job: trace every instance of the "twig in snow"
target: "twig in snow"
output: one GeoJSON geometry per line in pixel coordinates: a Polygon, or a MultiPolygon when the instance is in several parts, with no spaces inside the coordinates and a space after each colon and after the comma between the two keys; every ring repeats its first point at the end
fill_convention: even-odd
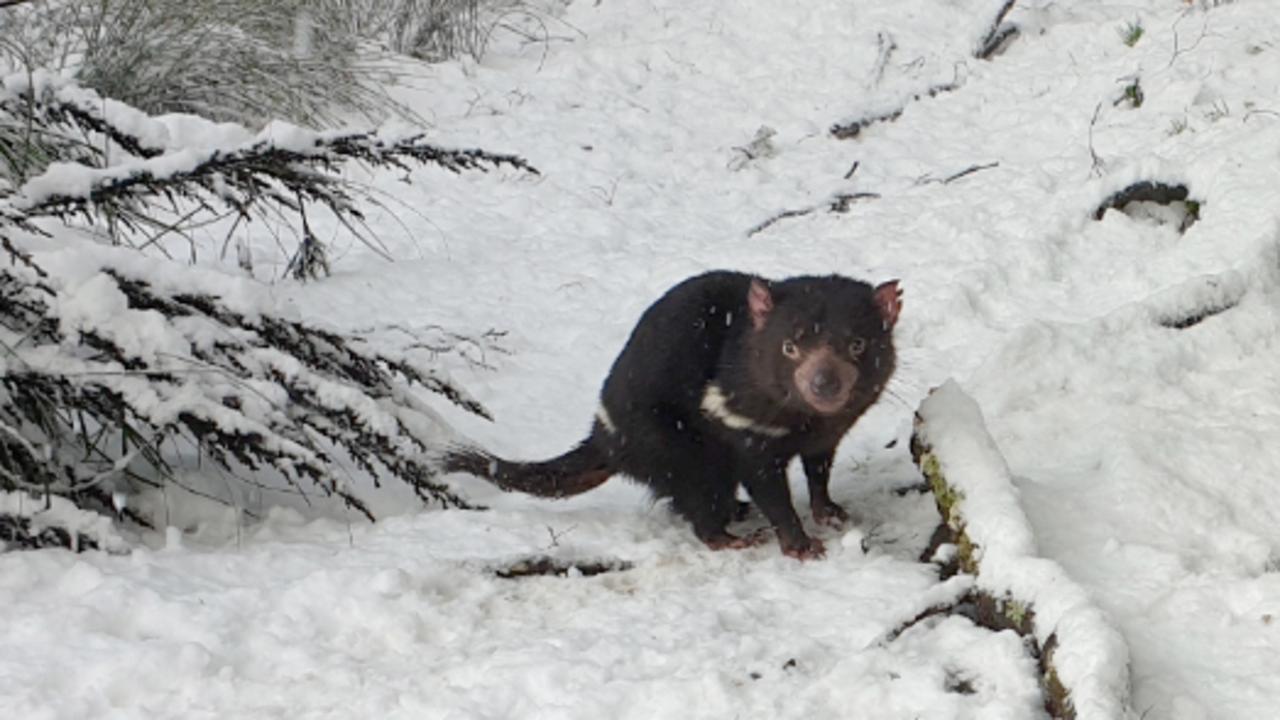
{"type": "Polygon", "coordinates": [[[394,333],[404,336],[404,340],[390,343],[397,353],[403,355],[411,351],[424,351],[434,359],[454,353],[470,366],[486,370],[495,369],[488,361],[488,354],[511,355],[512,351],[501,344],[508,332],[490,329],[476,336],[454,332],[436,324],[413,327],[393,323],[353,329],[350,334],[363,338],[366,344],[370,344],[373,337],[386,338],[394,333]]]}
{"type": "Polygon", "coordinates": [[[848,212],[853,202],[866,199],[877,199],[881,197],[878,193],[866,192],[858,192],[856,193],[838,193],[831,198],[827,204],[827,212],[840,213],[848,212]]]}
{"type": "Polygon", "coordinates": [[[758,224],[747,231],[747,236],[752,236],[766,229],[776,223],[784,219],[807,215],[815,211],[815,207],[793,210],[785,210],[770,218],[758,224]]]}
{"type": "Polygon", "coordinates": [[[894,38],[891,34],[883,32],[878,32],[877,37],[878,57],[873,69],[874,80],[872,86],[877,86],[882,82],[887,65],[891,56],[898,47],[894,38]]]}
{"type": "Polygon", "coordinates": [[[754,235],[785,219],[807,215],[824,208],[829,212],[838,213],[844,213],[848,211],[853,203],[859,200],[870,199],[877,199],[881,196],[877,193],[865,192],[855,193],[837,193],[823,203],[806,208],[787,210],[781,212],[758,224],[747,231],[747,236],[754,235]]]}
{"type": "Polygon", "coordinates": [[[954,174],[943,180],[943,184],[947,184],[971,174],[977,172],[998,167],[1000,162],[993,162],[986,164],[972,166],[954,174]]]}
{"type": "Polygon", "coordinates": [[[977,59],[989,59],[1000,51],[1007,41],[1018,33],[1018,28],[1012,24],[1005,23],[1004,19],[1016,3],[1016,0],[1006,0],[998,12],[974,54],[977,59]]]}
{"type": "Polygon", "coordinates": [[[1102,106],[1100,101],[1096,106],[1089,125],[1088,134],[1088,147],[1091,157],[1091,174],[1100,177],[1105,169],[1105,163],[1094,148],[1093,135],[1094,128],[1099,118],[1102,106]]]}
{"type": "Polygon", "coordinates": [[[1178,33],[1178,24],[1193,11],[1190,7],[1175,20],[1172,27],[1173,37],[1173,51],[1169,62],[1165,69],[1171,68],[1181,54],[1194,50],[1207,35],[1207,27],[1210,19],[1206,16],[1201,28],[1200,34],[1192,44],[1185,48],[1180,48],[1180,37],[1178,33]]]}
{"type": "Polygon", "coordinates": [[[740,170],[753,160],[760,158],[768,158],[776,154],[776,149],[772,143],[772,139],[776,134],[776,130],[768,126],[759,126],[752,140],[746,146],[735,146],[731,149],[740,154],[732,159],[727,165],[728,169],[735,171],[740,170]]]}
{"type": "Polygon", "coordinates": [[[576,529],[577,525],[572,525],[562,531],[558,531],[553,527],[548,524],[545,528],[548,534],[550,542],[548,549],[560,547],[560,538],[567,535],[576,529]]]}
{"type": "Polygon", "coordinates": [[[1280,112],[1267,109],[1252,109],[1245,113],[1242,119],[1243,122],[1247,122],[1252,115],[1265,115],[1277,117],[1280,117],[1280,112]]]}
{"type": "Polygon", "coordinates": [[[994,168],[999,166],[999,161],[994,161],[989,163],[978,165],[972,165],[945,178],[939,179],[926,175],[917,180],[917,184],[927,184],[932,183],[947,184],[980,171],[994,168]]]}

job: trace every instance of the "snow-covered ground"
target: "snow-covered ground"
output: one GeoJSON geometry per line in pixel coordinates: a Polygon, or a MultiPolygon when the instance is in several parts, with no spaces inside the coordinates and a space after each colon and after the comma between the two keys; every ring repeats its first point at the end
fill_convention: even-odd
{"type": "MultiPolygon", "coordinates": [[[[341,240],[329,280],[272,289],[305,316],[350,329],[386,325],[508,331],[491,370],[451,368],[498,419],[492,424],[441,408],[462,433],[515,458],[557,455],[586,432],[603,375],[642,309],[679,278],[716,266],[780,276],[833,271],[877,281],[901,277],[907,305],[896,334],[902,362],[892,394],[856,426],[839,455],[832,492],[860,518],[846,534],[825,531],[826,560],[798,564],[768,545],[743,552],[707,552],[665,508],[621,481],[563,503],[503,495],[465,478],[457,484],[493,511],[421,511],[392,491],[373,503],[390,518],[371,528],[332,512],[316,520],[288,509],[249,527],[212,521],[124,557],[47,551],[0,555],[0,716],[42,718],[126,717],[701,718],[1029,718],[1040,712],[1034,665],[1012,633],[991,634],[957,618],[921,624],[890,643],[883,636],[952,590],[916,559],[937,516],[927,496],[892,492],[918,481],[905,449],[913,409],[929,388],[952,376],[978,403],[1015,479],[1039,549],[1085,587],[1129,644],[1135,711],[1152,720],[1273,717],[1280,694],[1280,496],[1269,487],[1280,472],[1280,372],[1273,357],[1280,337],[1280,24],[1273,1],[1019,2],[1009,17],[1023,32],[991,62],[971,58],[1000,1],[889,0],[772,3],[582,0],[543,11],[544,43],[502,35],[484,61],[418,66],[400,95],[431,120],[434,141],[522,153],[543,175],[414,173],[411,185],[380,175],[387,208],[369,216],[395,262],[341,240]],[[1201,216],[1185,233],[1149,217],[1092,213],[1108,195],[1141,178],[1188,185],[1201,216]],[[541,553],[566,560],[627,560],[633,569],[590,577],[497,579],[495,566],[541,553]],[[828,127],[907,105],[902,117],[837,141],[828,127]],[[877,193],[836,214],[824,210],[834,193],[877,193]],[[1232,307],[1181,331],[1160,324],[1228,305],[1232,307]],[[759,158],[743,154],[762,126],[775,131],[759,158]],[[819,208],[748,233],[780,211],[819,208]],[[1140,108],[1122,99],[1135,78],[1143,91],[1140,108]],[[1145,30],[1131,47],[1124,36],[1135,23],[1145,30]],[[950,82],[956,91],[911,99],[950,82]]],[[[274,241],[264,236],[256,256],[265,276],[274,241]]]]}

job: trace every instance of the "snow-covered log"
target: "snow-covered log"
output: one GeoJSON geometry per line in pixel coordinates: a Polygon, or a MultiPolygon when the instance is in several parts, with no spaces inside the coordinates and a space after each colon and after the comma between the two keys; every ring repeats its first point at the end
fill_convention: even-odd
{"type": "Polygon", "coordinates": [[[934,494],[943,523],[935,537],[935,550],[948,545],[951,568],[975,577],[972,595],[979,622],[1000,629],[1012,629],[1033,641],[1041,666],[1046,707],[1054,718],[1068,720],[1116,720],[1136,717],[1129,706],[1128,649],[1121,635],[1086,593],[1056,562],[1039,556],[1031,527],[1023,511],[1005,460],[987,431],[980,408],[951,380],[934,390],[917,411],[912,451],[934,494]]]}

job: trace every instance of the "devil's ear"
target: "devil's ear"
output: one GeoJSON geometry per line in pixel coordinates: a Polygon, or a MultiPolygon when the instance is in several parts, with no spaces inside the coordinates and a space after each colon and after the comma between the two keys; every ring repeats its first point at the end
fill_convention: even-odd
{"type": "Polygon", "coordinates": [[[748,294],[748,304],[754,329],[758,331],[762,329],[766,323],[769,315],[774,307],[774,301],[766,281],[753,277],[748,294]]]}
{"type": "Polygon", "coordinates": [[[902,308],[902,291],[898,286],[897,279],[883,283],[875,288],[873,296],[875,305],[886,328],[891,328],[896,324],[902,308]]]}

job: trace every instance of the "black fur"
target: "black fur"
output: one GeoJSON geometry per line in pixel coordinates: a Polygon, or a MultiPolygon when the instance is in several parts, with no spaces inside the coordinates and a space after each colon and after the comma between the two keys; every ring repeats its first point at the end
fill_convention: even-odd
{"type": "Polygon", "coordinates": [[[843,435],[879,396],[895,367],[892,330],[900,306],[895,282],[876,287],[841,276],[799,277],[772,283],[741,273],[718,271],[690,278],[672,288],[643,314],[603,385],[602,408],[587,439],[567,454],[541,463],[512,463],[471,448],[447,455],[445,469],[483,476],[503,488],[552,497],[570,496],[597,486],[615,472],[630,476],[671,500],[676,511],[690,521],[697,536],[713,548],[740,547],[752,541],[731,536],[725,529],[737,510],[735,490],[741,484],[776,529],[784,552],[797,557],[820,556],[823,546],[806,534],[791,502],[785,471],[791,459],[800,455],[807,476],[814,518],[836,523],[848,517],[829,497],[827,486],[834,452],[843,435]],[[703,405],[712,384],[724,402],[703,405]]]}

